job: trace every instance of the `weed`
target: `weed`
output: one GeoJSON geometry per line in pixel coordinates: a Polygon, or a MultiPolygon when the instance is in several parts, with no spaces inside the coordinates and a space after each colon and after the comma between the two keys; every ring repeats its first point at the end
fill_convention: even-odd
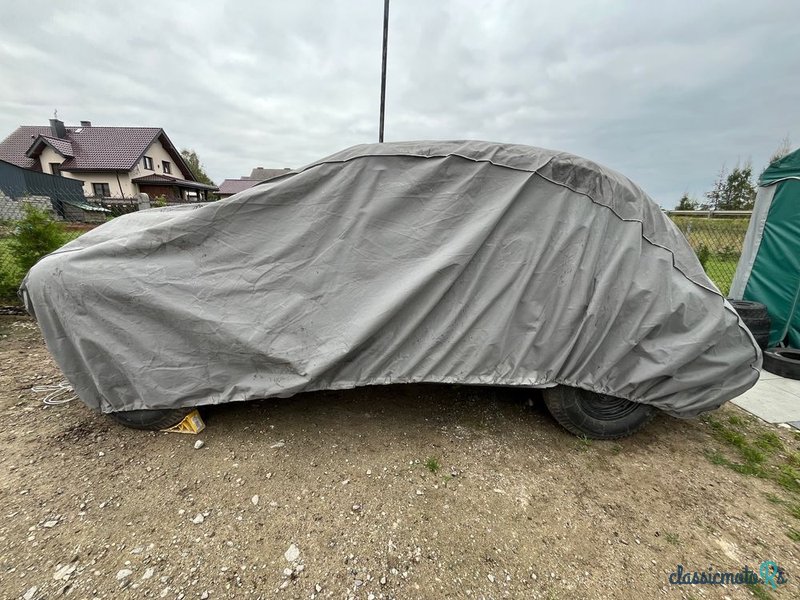
{"type": "Polygon", "coordinates": [[[673,545],[678,545],[679,543],[679,538],[678,534],[669,532],[665,533],[665,538],[667,542],[673,545]]]}
{"type": "Polygon", "coordinates": [[[796,503],[789,506],[788,509],[791,515],[796,518],[800,520],[800,503],[796,503]]]}
{"type": "Polygon", "coordinates": [[[441,469],[441,465],[439,461],[436,457],[429,457],[425,460],[424,465],[431,473],[435,474],[441,469]]]}
{"type": "Polygon", "coordinates": [[[786,490],[793,492],[800,492],[800,473],[792,467],[788,465],[780,465],[778,474],[775,477],[775,481],[786,490]]]}
{"type": "Polygon", "coordinates": [[[755,445],[765,451],[771,452],[784,450],[784,446],[779,437],[773,432],[768,432],[761,433],[755,442],[755,445]]]}
{"type": "Polygon", "coordinates": [[[787,461],[789,465],[795,467],[800,468],[800,453],[796,452],[790,452],[787,457],[787,461]]]}
{"type": "Polygon", "coordinates": [[[737,427],[742,427],[746,425],[745,420],[741,416],[737,415],[730,415],[728,418],[729,425],[730,424],[737,427]]]}
{"type": "Polygon", "coordinates": [[[770,600],[774,597],[760,584],[748,584],[748,587],[753,595],[760,600],[770,600]]]}
{"type": "Polygon", "coordinates": [[[792,540],[796,542],[800,542],[800,531],[799,531],[792,529],[788,529],[790,530],[786,531],[786,535],[792,540]]]}
{"type": "Polygon", "coordinates": [[[585,436],[576,439],[575,446],[578,451],[585,452],[591,448],[592,444],[592,440],[585,436]]]}
{"type": "Polygon", "coordinates": [[[781,505],[784,504],[784,500],[778,496],[774,494],[770,493],[765,493],[765,497],[769,502],[777,505],[781,505]]]}

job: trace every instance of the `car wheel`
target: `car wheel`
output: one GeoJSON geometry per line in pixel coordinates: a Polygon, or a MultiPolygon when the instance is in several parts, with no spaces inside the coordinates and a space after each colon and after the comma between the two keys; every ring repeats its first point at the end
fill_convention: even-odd
{"type": "Polygon", "coordinates": [[[785,348],[771,348],[763,352],[763,366],[764,370],[777,375],[791,379],[800,380],[800,350],[785,348]]]}
{"type": "Polygon", "coordinates": [[[125,426],[130,428],[142,430],[161,430],[170,428],[180,423],[188,414],[192,412],[193,408],[180,408],[172,409],[134,410],[109,413],[109,415],[112,419],[125,426]]]}
{"type": "Polygon", "coordinates": [[[642,428],[653,419],[657,411],[654,407],[604,394],[597,393],[582,389],[564,386],[559,386],[543,390],[544,400],[549,411],[559,424],[575,435],[598,439],[616,439],[631,435],[642,428]]]}

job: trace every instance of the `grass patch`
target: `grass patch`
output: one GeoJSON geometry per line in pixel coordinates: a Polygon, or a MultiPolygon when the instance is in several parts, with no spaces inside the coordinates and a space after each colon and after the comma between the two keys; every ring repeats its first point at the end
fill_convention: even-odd
{"type": "Polygon", "coordinates": [[[784,451],[784,446],[781,440],[774,432],[769,431],[763,433],[758,436],[755,442],[755,445],[766,452],[784,451]]]}
{"type": "Polygon", "coordinates": [[[582,436],[575,441],[575,447],[578,451],[583,452],[587,452],[592,446],[592,440],[585,436],[582,436]]]}
{"type": "Polygon", "coordinates": [[[771,503],[779,505],[783,505],[784,504],[784,500],[778,496],[776,495],[771,493],[767,493],[766,495],[765,493],[765,498],[771,503]]]}
{"type": "Polygon", "coordinates": [[[667,542],[673,545],[679,545],[679,538],[678,534],[669,532],[665,532],[665,538],[667,542]]]}
{"type": "Polygon", "coordinates": [[[429,457],[425,459],[424,465],[431,473],[436,474],[441,469],[441,465],[439,461],[436,457],[429,457]]]}
{"type": "Polygon", "coordinates": [[[790,528],[786,533],[787,537],[792,540],[800,543],[800,531],[795,530],[790,528]]]}
{"type": "Polygon", "coordinates": [[[748,588],[754,596],[760,600],[771,600],[773,597],[766,589],[763,584],[748,584],[748,588]]]}
{"type": "Polygon", "coordinates": [[[800,474],[796,469],[789,465],[782,465],[778,467],[778,472],[774,480],[782,487],[787,490],[795,493],[800,492],[800,474]]]}

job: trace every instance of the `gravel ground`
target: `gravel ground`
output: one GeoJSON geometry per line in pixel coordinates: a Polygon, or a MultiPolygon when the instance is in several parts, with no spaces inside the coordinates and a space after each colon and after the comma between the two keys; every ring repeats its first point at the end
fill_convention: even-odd
{"type": "MultiPolygon", "coordinates": [[[[207,429],[197,436],[127,430],[76,402],[46,407],[31,386],[61,381],[33,322],[23,317],[0,316],[0,598],[306,598],[753,598],[755,592],[746,586],[672,586],[667,579],[679,563],[691,570],[737,571],[769,559],[779,562],[790,578],[775,594],[758,585],[755,597],[799,597],[800,547],[785,534],[789,515],[765,497],[774,490],[773,482],[741,475],[707,460],[705,453],[717,444],[705,423],[660,417],[643,433],[619,442],[582,441],[561,430],[538,403],[527,407],[528,394],[500,389],[421,385],[377,387],[215,407],[204,410],[207,429]]],[[[800,446],[791,432],[776,430],[787,445],[800,446]]],[[[720,415],[741,413],[730,405],[720,415]]]]}

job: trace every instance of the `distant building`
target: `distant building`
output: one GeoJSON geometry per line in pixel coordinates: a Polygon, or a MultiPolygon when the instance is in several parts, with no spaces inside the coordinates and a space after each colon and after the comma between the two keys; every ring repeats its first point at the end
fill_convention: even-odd
{"type": "Polygon", "coordinates": [[[291,172],[291,168],[275,169],[266,169],[262,167],[257,167],[252,170],[250,176],[243,176],[238,179],[226,179],[221,183],[217,194],[221,200],[227,198],[233,195],[250,188],[264,181],[276,178],[291,172]]]}
{"type": "Polygon", "coordinates": [[[163,196],[172,201],[189,202],[207,200],[207,193],[216,191],[217,187],[198,182],[163,129],[152,127],[95,127],[88,121],[82,121],[79,127],[67,127],[59,119],[50,119],[50,126],[21,126],[0,143],[0,159],[26,169],[82,181],[84,194],[91,198],[131,198],[142,192],[152,197],[163,196]]]}

